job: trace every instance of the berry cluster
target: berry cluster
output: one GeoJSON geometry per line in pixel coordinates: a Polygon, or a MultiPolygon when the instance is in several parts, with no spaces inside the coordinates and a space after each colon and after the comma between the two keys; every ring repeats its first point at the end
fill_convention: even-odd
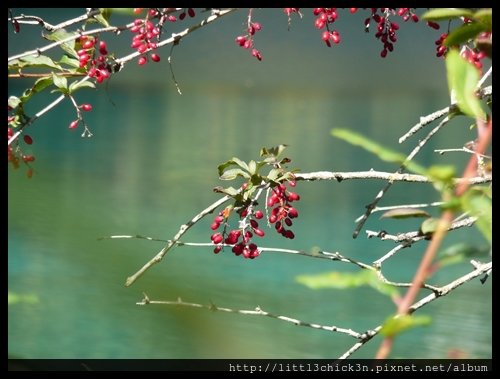
{"type": "MultiPolygon", "coordinates": [[[[252,236],[265,237],[265,232],[259,226],[259,221],[264,217],[264,213],[260,210],[255,210],[253,201],[250,205],[241,206],[236,212],[239,216],[239,228],[228,231],[229,227],[228,220],[233,208],[228,207],[221,211],[214,219],[210,227],[214,231],[219,229],[223,224],[223,231],[212,234],[211,239],[216,246],[213,251],[216,254],[222,251],[225,245],[232,245],[232,252],[237,256],[241,255],[245,258],[253,259],[261,254],[257,246],[252,240],[252,236]]],[[[292,219],[298,217],[298,212],[290,203],[300,200],[299,195],[286,189],[286,185],[283,183],[271,189],[272,194],[268,199],[266,204],[269,209],[272,209],[268,218],[269,224],[274,224],[277,232],[286,238],[293,239],[295,236],[291,230],[285,228],[293,225],[292,219]]],[[[295,182],[290,180],[289,184],[295,187],[295,182]]],[[[242,185],[242,190],[246,189],[246,185],[242,185]]]]}
{"type": "Polygon", "coordinates": [[[445,56],[448,50],[448,49],[444,44],[443,45],[444,41],[448,35],[448,33],[442,33],[439,38],[435,41],[436,49],[436,56],[438,57],[445,56]]]}
{"type": "Polygon", "coordinates": [[[76,42],[81,44],[81,48],[77,52],[79,58],[80,68],[87,68],[88,76],[96,79],[97,83],[101,83],[110,77],[110,71],[106,61],[108,53],[106,42],[102,40],[98,42],[98,50],[96,47],[98,40],[95,38],[87,36],[81,36],[76,42]],[[100,56],[96,57],[96,49],[99,53],[100,56]]]}
{"type": "MultiPolygon", "coordinates": [[[[18,169],[21,161],[26,164],[28,168],[27,173],[28,178],[31,178],[33,174],[33,170],[30,163],[35,161],[35,156],[31,154],[24,154],[18,142],[16,140],[14,143],[8,146],[8,162],[12,164],[13,168],[18,169]]],[[[28,135],[24,135],[23,140],[26,145],[32,145],[33,141],[32,137],[28,135]]],[[[8,140],[14,136],[15,131],[13,127],[8,127],[8,140]]],[[[12,119],[16,116],[9,116],[7,121],[11,122],[15,120],[12,119]]]]}
{"type": "Polygon", "coordinates": [[[253,38],[256,32],[261,30],[262,27],[260,23],[252,21],[251,9],[248,16],[247,30],[247,34],[236,37],[235,42],[241,47],[245,49],[251,49],[251,54],[260,61],[262,61],[262,55],[259,50],[253,47],[254,45],[253,38]]]}
{"type": "Polygon", "coordinates": [[[462,57],[472,64],[480,71],[482,71],[482,67],[483,67],[482,61],[486,56],[486,54],[482,51],[478,51],[477,49],[473,49],[468,47],[466,47],[464,51],[461,54],[462,57]]]}
{"type": "MultiPolygon", "coordinates": [[[[133,33],[135,33],[134,38],[133,36],[131,47],[137,50],[141,54],[146,54],[140,56],[138,60],[138,64],[142,65],[146,64],[148,60],[148,56],[147,52],[157,49],[157,43],[153,41],[154,39],[158,40],[160,33],[160,28],[147,19],[134,19],[134,26],[129,30],[133,33]]],[[[155,53],[151,53],[151,60],[154,62],[160,62],[160,56],[155,53]]]]}
{"type": "Polygon", "coordinates": [[[261,254],[256,245],[250,241],[254,234],[262,238],[266,234],[259,226],[257,220],[263,218],[263,212],[259,210],[255,211],[249,207],[244,207],[237,212],[240,217],[240,229],[234,229],[227,233],[226,232],[228,225],[227,221],[231,212],[230,208],[226,208],[215,217],[211,227],[212,230],[217,230],[223,222],[224,224],[224,229],[222,233],[218,232],[213,234],[211,237],[212,242],[217,245],[214,249],[214,253],[219,253],[223,248],[222,242],[228,245],[233,245],[232,251],[236,256],[243,255],[243,257],[253,259],[261,254]]]}
{"type": "MultiPolygon", "coordinates": [[[[267,206],[272,209],[271,214],[269,217],[269,222],[275,226],[276,231],[286,238],[293,239],[295,236],[293,232],[285,227],[285,225],[289,227],[293,224],[292,219],[298,217],[298,211],[291,204],[292,202],[300,200],[300,196],[296,193],[287,190],[286,185],[283,183],[272,190],[272,196],[267,199],[267,206]]],[[[290,185],[294,186],[295,182],[291,181],[290,185]]]]}
{"type": "Polygon", "coordinates": [[[84,112],[89,112],[93,109],[92,108],[91,104],[83,104],[80,106],[76,106],[77,114],[78,118],[70,123],[69,128],[70,129],[76,129],[79,123],[79,122],[83,120],[83,118],[81,114],[81,110],[86,111],[84,112]]]}
{"type": "Polygon", "coordinates": [[[337,12],[337,8],[314,8],[313,13],[316,17],[315,22],[315,27],[320,30],[326,26],[327,30],[323,31],[321,38],[325,42],[328,47],[332,47],[331,46],[330,40],[335,44],[340,44],[340,34],[335,30],[331,31],[330,26],[334,23],[338,16],[337,12]]]}

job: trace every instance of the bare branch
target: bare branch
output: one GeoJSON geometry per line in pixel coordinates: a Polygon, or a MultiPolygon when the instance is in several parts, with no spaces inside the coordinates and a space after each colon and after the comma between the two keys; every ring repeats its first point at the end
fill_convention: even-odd
{"type": "MultiPolygon", "coordinates": [[[[336,172],[322,171],[307,173],[298,173],[294,174],[296,180],[316,181],[317,180],[336,180],[340,182],[344,180],[355,179],[373,179],[386,180],[392,182],[405,182],[428,183],[433,183],[428,177],[421,175],[383,172],[371,170],[369,171],[347,172],[336,172]]],[[[487,175],[489,176],[471,178],[466,180],[471,184],[477,184],[488,183],[492,181],[492,175],[487,175]]],[[[463,178],[455,178],[453,182],[458,183],[464,180],[463,178]]]]}
{"type": "MultiPolygon", "coordinates": [[[[404,233],[399,233],[396,235],[392,235],[387,233],[383,231],[376,232],[367,230],[366,233],[368,238],[376,237],[382,240],[391,240],[395,242],[410,242],[412,243],[429,237],[423,234],[419,231],[415,231],[404,233]]],[[[447,230],[449,231],[464,227],[468,227],[473,226],[478,217],[469,217],[462,220],[455,222],[453,222],[447,230]]]]}
{"type": "Polygon", "coordinates": [[[234,309],[230,308],[219,307],[214,304],[209,305],[205,305],[194,303],[183,302],[180,298],[176,301],[158,301],[150,300],[145,294],[144,300],[135,304],[140,305],[158,304],[165,305],[173,305],[183,307],[188,307],[206,309],[212,311],[218,311],[253,316],[261,316],[273,318],[299,326],[339,333],[348,335],[354,338],[359,339],[363,338],[364,335],[354,331],[351,329],[342,328],[335,326],[330,326],[307,322],[286,316],[278,315],[265,311],[258,306],[253,310],[234,309]]]}
{"type": "Polygon", "coordinates": [[[132,276],[128,277],[125,284],[127,287],[134,283],[145,271],[155,264],[160,262],[168,251],[178,242],[182,235],[184,235],[189,229],[192,226],[206,215],[211,213],[217,208],[221,205],[227,201],[232,198],[226,195],[212,204],[202,211],[196,215],[189,221],[185,224],[181,225],[179,230],[172,240],[171,240],[149,261],[139,270],[134,274],[132,276]]]}
{"type": "MultiPolygon", "coordinates": [[[[338,359],[346,359],[380,332],[382,325],[378,326],[372,330],[360,333],[350,329],[307,322],[287,316],[279,315],[265,311],[258,307],[253,310],[235,309],[215,306],[216,304],[206,305],[184,302],[180,298],[175,301],[163,301],[151,300],[145,293],[143,300],[137,303],[137,305],[164,305],[195,308],[252,316],[265,316],[296,325],[330,332],[334,332],[348,335],[361,341],[356,343],[343,354],[338,359]]],[[[492,267],[492,262],[484,264],[475,261],[474,270],[442,287],[432,287],[433,292],[411,306],[409,310],[412,313],[440,297],[445,296],[455,289],[463,284],[491,271],[492,267]]],[[[393,318],[401,317],[397,315],[393,318]]]]}
{"type": "MultiPolygon", "coordinates": [[[[452,105],[432,113],[426,116],[421,117],[419,122],[414,126],[404,135],[399,139],[399,143],[402,143],[412,136],[425,126],[442,117],[447,114],[449,115],[454,112],[458,110],[457,105],[452,105]]],[[[480,98],[491,95],[492,93],[492,86],[488,86],[480,90],[479,95],[480,98]]],[[[486,74],[491,73],[491,68],[483,77],[483,82],[487,78],[486,74]]]]}
{"type": "MultiPolygon", "coordinates": [[[[389,210],[395,209],[406,208],[413,208],[418,209],[416,208],[435,207],[440,206],[444,204],[444,202],[431,202],[433,203],[412,204],[396,205],[392,206],[376,207],[372,210],[372,213],[389,210]]],[[[362,214],[361,216],[357,218],[354,222],[358,222],[363,216],[362,214]]]]}
{"type": "MultiPolygon", "coordinates": [[[[429,141],[431,137],[445,125],[447,124],[450,119],[450,116],[446,116],[434,129],[432,129],[424,139],[420,141],[407,157],[403,163],[397,171],[396,174],[401,174],[406,167],[406,163],[412,160],[418,153],[425,144],[429,141]]],[[[375,207],[392,185],[394,181],[390,181],[386,185],[376,196],[374,200],[370,204],[366,206],[366,212],[358,223],[353,233],[353,238],[356,238],[375,207]]]]}
{"type": "MultiPolygon", "coordinates": [[[[224,16],[237,10],[237,8],[232,8],[224,10],[220,10],[203,20],[199,23],[187,28],[179,33],[172,33],[172,37],[164,40],[157,43],[157,48],[173,43],[177,43],[184,37],[194,31],[202,27],[211,23],[224,16]]],[[[117,64],[122,64],[127,62],[143,54],[137,51],[126,56],[116,60],[117,64]]]]}
{"type": "MultiPolygon", "coordinates": [[[[412,314],[412,313],[440,297],[447,295],[461,285],[489,272],[492,268],[492,262],[489,263],[477,265],[474,270],[442,287],[436,287],[433,292],[409,307],[409,313],[412,314]]],[[[343,354],[338,359],[346,359],[380,332],[382,325],[379,325],[369,333],[365,333],[365,338],[355,344],[343,354]]],[[[393,318],[401,317],[397,315],[393,318]]]]}

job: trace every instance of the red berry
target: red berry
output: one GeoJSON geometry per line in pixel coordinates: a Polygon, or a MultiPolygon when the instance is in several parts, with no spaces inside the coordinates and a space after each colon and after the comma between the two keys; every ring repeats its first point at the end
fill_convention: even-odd
{"type": "Polygon", "coordinates": [[[350,13],[354,14],[354,12],[355,14],[358,8],[349,8],[350,13]]]}
{"type": "Polygon", "coordinates": [[[217,254],[222,250],[222,246],[216,246],[213,251],[214,251],[215,254],[217,254]]]}
{"type": "Polygon", "coordinates": [[[33,141],[32,137],[28,135],[24,135],[24,137],[23,138],[25,143],[29,145],[30,145],[34,142],[33,141]]]}
{"type": "Polygon", "coordinates": [[[214,244],[218,244],[222,242],[223,241],[223,237],[221,233],[216,233],[211,236],[211,240],[212,240],[214,244]]]}
{"type": "Polygon", "coordinates": [[[133,11],[134,14],[138,14],[142,13],[143,9],[144,8],[134,8],[133,11]]]}
{"type": "Polygon", "coordinates": [[[83,49],[89,49],[94,47],[95,41],[96,40],[88,40],[82,45],[83,49]]]}
{"type": "Polygon", "coordinates": [[[105,55],[107,55],[108,54],[107,49],[106,42],[104,41],[100,41],[99,46],[99,50],[100,54],[105,55]]]}
{"type": "Polygon", "coordinates": [[[298,212],[295,208],[291,207],[288,210],[288,217],[293,218],[299,217],[298,216],[298,212]]]}
{"type": "Polygon", "coordinates": [[[147,63],[147,58],[143,56],[141,56],[138,60],[138,64],[141,65],[143,65],[147,63]]]}
{"type": "Polygon", "coordinates": [[[246,41],[246,37],[244,36],[238,36],[235,41],[236,41],[236,43],[240,46],[244,46],[244,45],[246,41]]]}
{"type": "Polygon", "coordinates": [[[188,11],[189,16],[191,17],[195,17],[195,12],[193,8],[189,8],[188,11]]]}
{"type": "Polygon", "coordinates": [[[324,31],[322,34],[322,40],[326,42],[327,41],[330,39],[330,33],[328,31],[324,31]]]}
{"type": "Polygon", "coordinates": [[[151,59],[155,62],[159,62],[160,60],[160,56],[154,53],[151,55],[151,59]]]}
{"type": "Polygon", "coordinates": [[[263,216],[263,212],[259,210],[258,210],[254,213],[254,217],[257,219],[261,219],[263,216]]]}
{"type": "Polygon", "coordinates": [[[419,17],[415,14],[412,14],[411,19],[412,17],[412,21],[416,22],[415,23],[419,21],[419,17]]]}
{"type": "Polygon", "coordinates": [[[79,120],[74,120],[74,121],[70,123],[69,127],[70,129],[74,129],[78,126],[79,120]]]}
{"type": "Polygon", "coordinates": [[[213,222],[210,227],[213,230],[215,230],[219,228],[220,227],[220,223],[214,222],[213,222]]]}
{"type": "Polygon", "coordinates": [[[87,112],[92,110],[92,106],[89,104],[84,104],[81,106],[82,110],[87,112]]]}
{"type": "Polygon", "coordinates": [[[186,17],[186,13],[184,12],[183,12],[179,15],[179,19],[182,20],[186,17]]]}
{"type": "Polygon", "coordinates": [[[258,59],[260,61],[262,60],[262,56],[260,52],[256,49],[253,49],[252,51],[252,55],[258,59]]]}
{"type": "Polygon", "coordinates": [[[430,21],[429,22],[428,20],[427,25],[430,27],[437,30],[440,29],[440,25],[434,22],[430,21]]]}
{"type": "Polygon", "coordinates": [[[255,232],[254,233],[259,236],[262,237],[266,234],[265,233],[263,230],[256,228],[252,230],[255,232]]]}
{"type": "Polygon", "coordinates": [[[384,48],[381,52],[380,55],[383,59],[384,58],[387,56],[387,49],[384,48]]]}

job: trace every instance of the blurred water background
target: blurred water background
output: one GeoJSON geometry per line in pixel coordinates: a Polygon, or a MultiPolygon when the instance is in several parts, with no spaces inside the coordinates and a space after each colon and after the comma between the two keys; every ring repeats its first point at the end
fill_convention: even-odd
{"type": "MultiPolygon", "coordinates": [[[[133,62],[111,79],[105,91],[86,90],[75,94],[79,103],[90,102],[94,110],[84,115],[95,136],[87,140],[67,127],[76,116],[68,101],[43,117],[28,131],[35,141],[31,149],[36,156],[35,173],[30,181],[22,170],[8,172],[8,290],[22,300],[8,305],[8,355],[23,358],[330,358],[339,356],[356,342],[350,337],[299,327],[272,319],[164,306],[135,306],[145,291],[151,299],[182,300],[245,309],[255,307],[307,321],[364,331],[375,327],[396,309],[390,299],[367,287],[353,290],[311,290],[294,281],[297,275],[337,271],[356,271],[351,265],[269,252],[252,261],[236,257],[228,251],[215,256],[210,248],[179,247],[129,288],[124,287],[125,278],[137,270],[162,247],[162,243],[139,240],[98,240],[99,236],[137,234],[169,239],[177,232],[179,226],[219,197],[211,189],[219,184],[216,165],[234,156],[247,160],[257,158],[260,147],[288,143],[287,155],[301,172],[369,170],[395,171],[397,167],[330,136],[332,127],[351,128],[387,146],[408,154],[423,133],[399,146],[396,140],[423,116],[449,104],[443,59],[435,58],[435,42],[440,33],[421,24],[401,23],[395,50],[385,59],[380,58],[381,43],[363,31],[364,15],[342,12],[336,25],[342,36],[341,44],[328,49],[321,40],[310,11],[305,9],[303,20],[294,19],[289,31],[283,10],[255,10],[254,18],[264,26],[254,39],[264,58],[261,63],[233,43],[236,36],[243,33],[246,13],[243,9],[185,38],[173,51],[173,68],[184,95],[177,95],[167,63],[168,48],[160,51],[162,62],[139,67],[133,62]]],[[[301,196],[293,241],[275,237],[270,229],[261,245],[309,250],[318,247],[370,263],[392,248],[394,244],[361,237],[351,239],[355,219],[385,183],[379,181],[299,182],[296,189],[301,196]]],[[[476,279],[418,312],[432,317],[432,325],[402,334],[394,345],[393,358],[445,358],[456,350],[471,358],[490,358],[492,353],[491,279],[482,285],[476,279]]],[[[437,134],[416,160],[420,163],[446,162],[464,165],[467,157],[457,154],[437,155],[432,149],[458,147],[475,137],[467,119],[458,119],[437,134]]],[[[426,245],[422,243],[405,250],[388,262],[383,272],[393,280],[410,281],[426,245]]],[[[429,202],[439,200],[430,185],[395,184],[380,205],[429,202]]],[[[24,27],[18,36],[9,35],[9,55],[39,46],[39,27],[24,27]]],[[[372,215],[365,228],[393,233],[418,229],[419,220],[387,221],[372,215]]],[[[84,11],[76,9],[22,9],[18,13],[37,14],[54,24],[84,11]]],[[[471,270],[467,262],[442,269],[430,281],[440,286],[471,270]]],[[[445,247],[459,242],[486,245],[479,233],[473,228],[447,236],[445,247]]],[[[211,216],[182,237],[185,242],[209,242],[211,216]]],[[[109,35],[107,48],[120,56],[129,49],[131,34],[125,33],[116,40],[109,35]]],[[[376,339],[355,354],[355,358],[372,358],[380,342],[376,339]]],[[[29,104],[28,113],[34,114],[57,95],[48,95],[29,104]]],[[[9,79],[9,94],[20,95],[27,82],[9,79]]],[[[129,23],[130,17],[118,16],[116,23],[129,23]]]]}

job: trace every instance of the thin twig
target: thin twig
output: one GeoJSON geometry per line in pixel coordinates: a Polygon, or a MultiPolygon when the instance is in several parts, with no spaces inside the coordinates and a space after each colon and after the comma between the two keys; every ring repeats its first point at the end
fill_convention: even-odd
{"type": "Polygon", "coordinates": [[[169,67],[171,72],[172,79],[174,83],[176,88],[179,95],[182,95],[182,93],[179,85],[177,80],[176,80],[173,68],[172,61],[172,56],[174,47],[178,44],[178,41],[177,41],[173,43],[172,44],[168,58],[169,67]]]}
{"type": "MultiPolygon", "coordinates": [[[[440,149],[436,149],[433,151],[442,155],[445,153],[450,152],[465,152],[471,154],[476,154],[474,151],[469,149],[465,147],[463,147],[461,148],[440,149]]],[[[488,159],[492,158],[491,157],[487,155],[481,154],[477,154],[481,157],[488,159]]]]}
{"type": "MultiPolygon", "coordinates": [[[[164,305],[203,309],[252,316],[263,316],[272,318],[299,326],[307,327],[325,331],[345,334],[361,341],[355,343],[352,347],[339,357],[339,359],[346,359],[380,332],[382,325],[362,333],[350,329],[307,322],[290,317],[275,314],[265,311],[258,307],[253,310],[235,309],[216,306],[215,304],[207,305],[185,302],[180,298],[175,301],[167,301],[151,300],[145,293],[143,300],[135,304],[140,305],[164,305]]],[[[442,287],[432,287],[433,292],[411,306],[409,310],[412,313],[440,297],[445,296],[458,287],[492,270],[492,263],[481,264],[475,261],[474,270],[442,287]]],[[[401,317],[397,314],[394,318],[401,317]]]]}
{"type": "MultiPolygon", "coordinates": [[[[449,115],[458,110],[457,105],[451,105],[440,110],[434,112],[426,116],[421,117],[419,122],[414,126],[404,135],[398,140],[400,144],[404,142],[416,133],[421,129],[427,125],[440,118],[447,114],[449,115]]],[[[492,94],[492,86],[488,86],[479,90],[479,99],[492,94]]],[[[483,76],[484,80],[486,80],[487,75],[483,76]]],[[[491,68],[489,69],[487,73],[491,73],[491,68]]]]}
{"type": "MultiPolygon", "coordinates": [[[[394,181],[390,180],[389,181],[382,190],[380,190],[374,199],[370,204],[366,206],[366,212],[358,223],[353,233],[353,238],[357,238],[359,233],[371,214],[373,209],[375,208],[378,203],[391,187],[394,181]]],[[[424,139],[420,141],[407,157],[403,163],[396,172],[396,174],[401,174],[405,168],[407,163],[413,159],[418,153],[421,149],[430,139],[434,134],[438,131],[450,120],[450,116],[446,116],[434,129],[432,129],[424,139]]]]}
{"type": "MultiPolygon", "coordinates": [[[[417,208],[435,207],[440,206],[444,204],[444,202],[431,202],[433,203],[412,204],[396,205],[390,206],[376,207],[372,210],[372,214],[373,213],[395,209],[406,208],[419,209],[417,208]]],[[[364,216],[362,215],[357,218],[354,222],[358,222],[364,216]]]]}
{"type": "Polygon", "coordinates": [[[131,276],[127,278],[125,285],[127,287],[134,283],[142,274],[155,264],[160,262],[166,254],[178,241],[187,231],[191,227],[197,222],[201,219],[208,214],[212,213],[218,207],[226,202],[232,198],[230,196],[226,195],[209,206],[196,215],[189,221],[181,226],[179,230],[172,240],[171,240],[149,261],[140,269],[136,273],[131,276]]]}
{"type": "MultiPolygon", "coordinates": [[[[345,172],[336,172],[322,171],[306,173],[295,173],[294,175],[296,180],[314,181],[323,180],[335,180],[339,182],[352,179],[373,179],[386,180],[392,182],[405,182],[428,183],[433,182],[427,177],[422,175],[398,173],[399,172],[393,173],[370,170],[371,171],[345,172]]],[[[479,184],[491,182],[493,176],[490,176],[470,178],[466,180],[471,184],[479,184]]],[[[464,180],[463,178],[453,178],[454,182],[458,183],[464,180]]]]}
{"type": "Polygon", "coordinates": [[[339,333],[348,335],[356,339],[360,339],[363,338],[363,334],[356,332],[351,329],[342,328],[335,326],[330,326],[307,322],[286,316],[278,315],[265,311],[258,306],[253,310],[235,309],[216,306],[215,304],[208,305],[204,305],[196,303],[190,303],[182,301],[180,298],[176,301],[160,301],[150,300],[145,294],[145,298],[140,302],[135,303],[138,305],[147,305],[151,304],[166,305],[172,305],[184,307],[188,307],[206,309],[212,311],[217,311],[252,316],[263,316],[273,318],[299,326],[339,333]]]}
{"type": "MultiPolygon", "coordinates": [[[[391,240],[395,242],[409,242],[413,243],[422,239],[429,238],[429,236],[423,235],[421,231],[415,231],[403,233],[399,233],[396,235],[389,234],[383,231],[373,231],[367,230],[366,233],[368,238],[376,237],[382,240],[391,240]]],[[[464,227],[468,227],[473,226],[478,217],[468,217],[464,219],[456,222],[451,223],[447,230],[449,231],[464,227]]]]}
{"type": "MultiPolygon", "coordinates": [[[[397,315],[405,315],[410,311],[410,307],[416,298],[421,287],[427,278],[429,270],[441,244],[448,231],[453,219],[453,210],[446,210],[438,221],[435,231],[418,267],[412,282],[412,286],[408,290],[403,298],[398,304],[397,311],[397,315]]],[[[491,119],[486,123],[478,117],[476,120],[477,126],[480,131],[477,143],[475,147],[475,152],[482,154],[485,152],[491,141],[492,131],[492,123],[491,119]]],[[[393,337],[386,337],[383,341],[375,357],[377,359],[386,359],[391,350],[393,342],[393,337]]],[[[478,163],[478,156],[475,154],[470,157],[462,177],[469,178],[476,174],[478,163]]],[[[456,187],[454,195],[458,198],[462,196],[468,188],[468,184],[465,180],[456,187]]],[[[444,200],[449,200],[445,196],[444,200]]]]}
{"type": "MultiPolygon", "coordinates": [[[[436,287],[433,292],[409,307],[409,314],[411,314],[417,310],[437,299],[448,294],[460,286],[488,272],[492,269],[492,261],[481,265],[477,265],[474,270],[442,287],[436,287]]],[[[356,351],[378,334],[382,328],[382,324],[371,330],[371,333],[366,333],[366,337],[361,341],[356,343],[349,349],[338,358],[340,359],[345,359],[352,355],[356,351]]],[[[396,314],[395,318],[401,317],[396,314]]]]}
{"type": "MultiPolygon", "coordinates": [[[[173,43],[177,42],[178,43],[182,38],[196,30],[208,24],[213,22],[222,17],[239,9],[236,8],[230,8],[225,10],[221,10],[215,13],[198,23],[178,33],[172,33],[172,37],[164,40],[157,43],[157,48],[173,43]]],[[[117,64],[122,64],[127,62],[143,54],[137,51],[121,58],[115,60],[117,64]]]]}

